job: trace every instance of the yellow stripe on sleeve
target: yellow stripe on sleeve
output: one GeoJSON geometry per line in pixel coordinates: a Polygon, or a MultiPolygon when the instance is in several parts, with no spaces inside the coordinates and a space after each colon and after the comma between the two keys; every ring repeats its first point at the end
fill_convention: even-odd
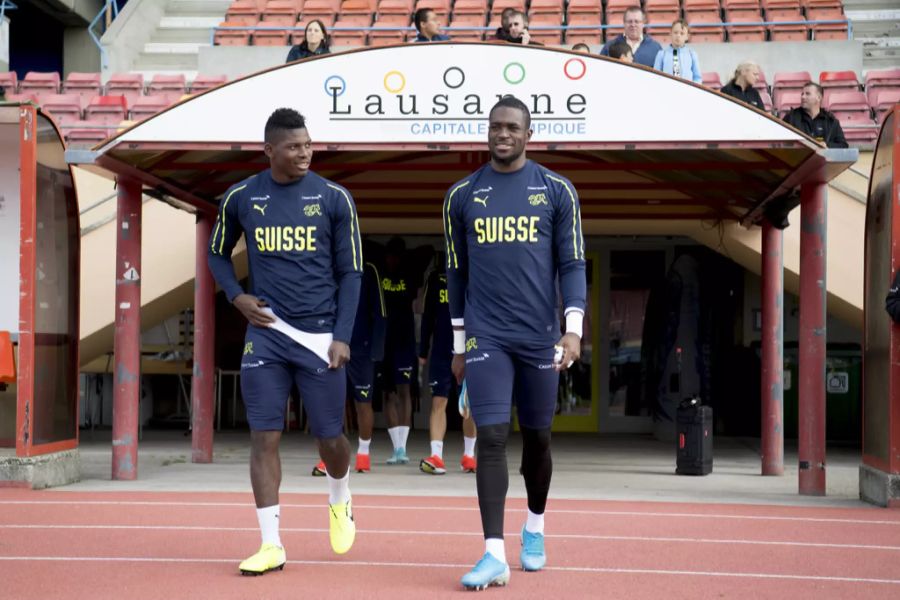
{"type": "Polygon", "coordinates": [[[466,181],[453,189],[450,193],[447,200],[445,210],[445,241],[448,252],[448,268],[458,268],[458,259],[455,250],[455,245],[452,238],[452,224],[450,218],[450,210],[453,197],[457,191],[468,185],[470,181],[466,181]],[[451,255],[452,257],[452,265],[451,262],[451,255]]]}
{"type": "Polygon", "coordinates": [[[338,186],[328,183],[328,187],[338,191],[343,195],[347,203],[351,218],[351,245],[353,257],[353,262],[354,270],[362,271],[362,258],[361,237],[359,233],[358,221],[356,215],[353,204],[345,190],[338,186]],[[359,247],[359,261],[357,258],[357,247],[359,247]]]}
{"type": "Polygon", "coordinates": [[[575,197],[568,184],[563,180],[547,173],[548,178],[563,185],[570,197],[572,203],[573,213],[573,241],[574,257],[576,260],[583,259],[583,239],[581,246],[581,252],[579,252],[579,213],[575,197]]]}
{"type": "Polygon", "coordinates": [[[379,298],[380,301],[381,313],[382,318],[387,316],[382,287],[381,284],[381,279],[376,266],[372,263],[365,263],[371,267],[375,274],[379,298]]]}
{"type": "Polygon", "coordinates": [[[216,253],[215,245],[216,237],[221,229],[221,234],[219,238],[219,248],[217,253],[221,255],[223,251],[224,241],[226,232],[225,217],[225,213],[228,203],[233,195],[237,192],[247,187],[247,183],[234,189],[229,193],[223,202],[219,217],[219,221],[216,226],[211,245],[211,250],[216,253]]]}

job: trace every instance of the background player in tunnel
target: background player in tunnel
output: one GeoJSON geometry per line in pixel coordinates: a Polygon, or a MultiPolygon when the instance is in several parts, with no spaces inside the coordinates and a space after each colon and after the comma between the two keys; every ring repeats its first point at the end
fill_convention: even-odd
{"type": "Polygon", "coordinates": [[[349,483],[350,444],[342,433],[346,388],[345,366],[350,356],[349,345],[360,289],[363,260],[356,210],[348,191],[308,170],[313,155],[304,117],[292,109],[277,109],[266,122],[264,150],[271,167],[231,187],[224,196],[210,242],[208,260],[211,271],[227,297],[249,321],[241,365],[241,388],[251,432],[250,474],[262,537],[261,550],[240,564],[241,573],[256,575],[283,568],[286,558],[279,534],[281,466],[279,448],[288,397],[292,384],[298,385],[321,456],[328,471],[330,536],[333,550],[341,555],[349,550],[355,538],[349,483]],[[231,253],[242,234],[246,236],[251,289],[245,293],[235,276],[231,253]]]}
{"type": "Polygon", "coordinates": [[[529,110],[519,99],[506,95],[490,111],[488,141],[491,162],[449,188],[444,205],[449,298],[454,337],[453,371],[459,381],[466,377],[470,405],[478,433],[476,482],[486,548],[482,559],[461,579],[465,588],[476,589],[507,584],[510,574],[503,541],[503,520],[508,481],[506,449],[514,390],[517,415],[523,437],[522,471],[528,495],[527,521],[522,529],[521,567],[529,571],[542,569],[546,561],[543,532],[545,507],[551,478],[550,429],[556,404],[559,373],[579,358],[586,293],[585,262],[579,203],[571,182],[526,158],[525,148],[532,134],[529,110]],[[566,331],[560,339],[557,284],[562,294],[566,331]]]}

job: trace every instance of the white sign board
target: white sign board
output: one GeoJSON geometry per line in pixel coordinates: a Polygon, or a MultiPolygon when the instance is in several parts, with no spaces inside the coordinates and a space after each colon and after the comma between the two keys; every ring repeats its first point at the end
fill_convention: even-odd
{"type": "Polygon", "coordinates": [[[539,47],[498,44],[413,44],[398,47],[378,48],[311,59],[257,74],[186,102],[143,123],[119,137],[117,141],[260,143],[266,118],[278,107],[293,107],[306,116],[311,137],[317,143],[485,143],[489,110],[498,98],[511,93],[527,104],[532,112],[535,142],[659,142],[794,141],[802,139],[795,131],[736,102],[689,83],[616,61],[539,47]]]}
{"type": "Polygon", "coordinates": [[[19,123],[2,123],[0,127],[0,330],[18,334],[19,316],[20,201],[19,147],[18,143],[19,123]]]}

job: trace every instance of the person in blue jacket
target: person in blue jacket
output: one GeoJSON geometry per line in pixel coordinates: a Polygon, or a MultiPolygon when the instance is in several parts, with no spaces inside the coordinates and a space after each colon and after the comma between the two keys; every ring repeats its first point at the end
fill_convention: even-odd
{"type": "Polygon", "coordinates": [[[672,22],[670,45],[657,54],[654,65],[655,69],[671,75],[697,83],[702,83],[702,74],[700,70],[698,57],[694,49],[688,48],[686,44],[689,38],[689,28],[687,22],[681,18],[672,22]]]}
{"type": "Polygon", "coordinates": [[[662,48],[660,44],[649,35],[644,34],[645,17],[642,9],[637,5],[626,10],[623,17],[624,33],[607,42],[600,51],[600,55],[609,56],[610,47],[618,43],[627,43],[632,49],[634,63],[652,67],[657,55],[662,48]]]}

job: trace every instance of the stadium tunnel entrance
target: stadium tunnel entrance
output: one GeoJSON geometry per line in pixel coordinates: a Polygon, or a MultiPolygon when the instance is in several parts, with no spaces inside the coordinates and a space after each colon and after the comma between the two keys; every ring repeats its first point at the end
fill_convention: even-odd
{"type": "Polygon", "coordinates": [[[624,430],[652,430],[661,437],[674,437],[674,408],[684,395],[699,394],[715,407],[730,374],[723,368],[713,377],[716,360],[740,374],[746,357],[717,355],[734,326],[734,262],[686,243],[693,233],[733,223],[762,228],[761,388],[762,412],[763,474],[783,473],[784,320],[781,229],[791,208],[802,205],[798,422],[801,452],[800,488],[802,493],[824,494],[825,400],[825,185],[857,159],[856,150],[829,150],[770,116],[703,87],[610,59],[539,47],[459,43],[375,48],[316,58],[271,69],[225,85],[178,104],[85,152],[69,151],[69,162],[116,176],[119,190],[113,426],[114,478],[136,477],[137,402],[140,361],[140,280],[127,281],[118,271],[140,267],[141,191],[197,214],[192,410],[193,460],[211,461],[214,409],[215,287],[204,262],[206,246],[224,190],[267,167],[260,140],[265,119],[279,106],[295,107],[305,115],[316,152],[312,169],[350,189],[356,202],[361,230],[377,242],[391,235],[407,235],[411,246],[441,245],[443,195],[451,184],[486,163],[487,113],[498,97],[512,93],[530,105],[535,132],[528,156],[571,179],[579,194],[589,259],[590,308],[582,369],[563,379],[556,427],[596,432],[601,423],[615,421],[624,430]],[[628,317],[632,317],[613,334],[612,317],[628,317]]]}

